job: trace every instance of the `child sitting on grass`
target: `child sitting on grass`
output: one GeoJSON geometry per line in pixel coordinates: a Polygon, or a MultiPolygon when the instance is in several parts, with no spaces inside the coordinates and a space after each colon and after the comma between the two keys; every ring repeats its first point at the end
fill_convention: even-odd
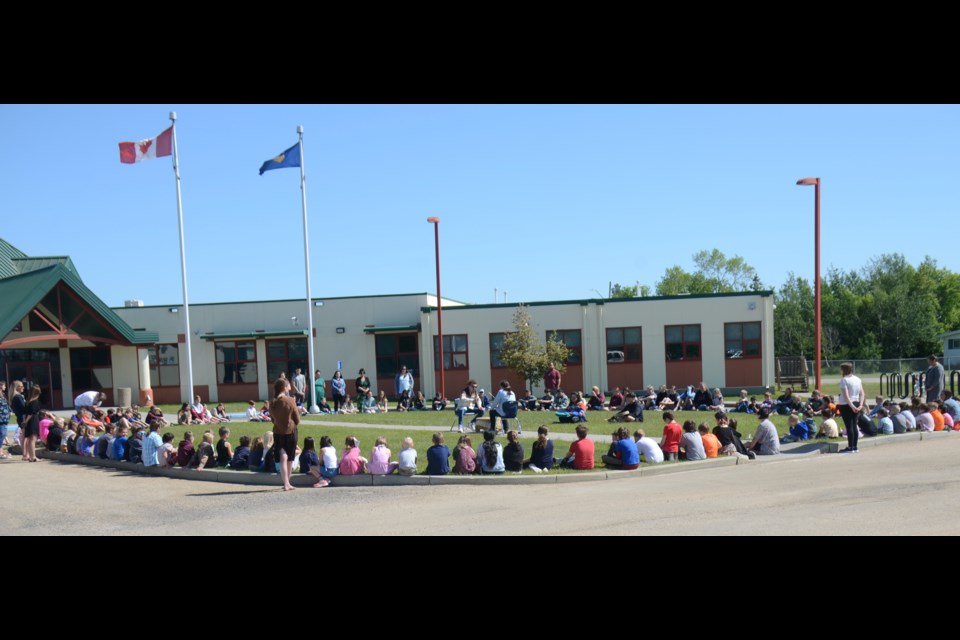
{"type": "Polygon", "coordinates": [[[697,429],[702,441],[702,445],[707,458],[717,458],[721,447],[719,439],[711,433],[708,427],[705,423],[701,423],[697,429]]]}
{"type": "Polygon", "coordinates": [[[464,435],[459,438],[457,446],[453,449],[453,458],[455,462],[453,470],[454,473],[460,475],[475,474],[477,466],[477,455],[474,449],[470,438],[464,435]]]}
{"type": "Polygon", "coordinates": [[[450,470],[449,466],[450,450],[444,443],[444,438],[443,434],[439,432],[435,432],[432,437],[433,445],[427,451],[427,464],[426,475],[444,475],[448,474],[450,470]]]}
{"type": "Polygon", "coordinates": [[[834,418],[834,412],[827,406],[824,407],[821,411],[821,416],[823,420],[818,431],[815,436],[815,438],[839,438],[839,428],[834,418]]]}
{"type": "Polygon", "coordinates": [[[559,462],[559,467],[570,468],[580,470],[590,470],[594,468],[594,443],[587,438],[588,428],[584,425],[578,425],[575,430],[578,440],[570,445],[567,456],[559,462]]]}
{"type": "Polygon", "coordinates": [[[417,452],[414,446],[413,438],[405,437],[402,442],[402,448],[399,454],[398,474],[404,476],[411,476],[415,474],[417,469],[417,452]]]}
{"type": "Polygon", "coordinates": [[[508,443],[503,452],[505,470],[518,473],[522,472],[524,459],[524,449],[519,440],[519,435],[515,430],[510,430],[507,434],[508,443]]]}
{"type": "Polygon", "coordinates": [[[321,466],[318,454],[315,449],[315,440],[311,437],[305,437],[303,448],[299,458],[299,466],[302,473],[313,476],[316,481],[313,486],[316,488],[321,488],[329,485],[329,481],[321,475],[321,466]]]}
{"type": "Polygon", "coordinates": [[[360,455],[359,440],[354,436],[347,436],[345,440],[345,447],[342,452],[339,470],[339,474],[345,476],[365,474],[365,468],[367,460],[360,455]]]}
{"type": "Polygon", "coordinates": [[[176,466],[178,453],[172,443],[175,437],[173,433],[167,431],[162,438],[162,444],[158,452],[158,465],[163,468],[169,468],[176,466]]]}
{"type": "Polygon", "coordinates": [[[545,425],[541,425],[538,429],[538,438],[532,446],[531,457],[525,464],[527,467],[537,473],[548,471],[552,468],[555,463],[553,455],[554,446],[553,441],[549,439],[549,428],[545,425]]]}
{"type": "Polygon", "coordinates": [[[630,437],[629,432],[624,426],[612,433],[612,443],[607,455],[602,456],[602,460],[606,466],[614,469],[631,470],[639,468],[640,463],[639,452],[635,441],[630,437]]]}
{"type": "Polygon", "coordinates": [[[392,454],[391,450],[387,446],[387,437],[378,437],[372,450],[369,462],[367,465],[367,473],[374,475],[388,475],[396,471],[399,466],[397,462],[390,462],[392,454]]]}
{"type": "Polygon", "coordinates": [[[244,435],[239,438],[239,446],[234,452],[233,456],[229,464],[230,468],[237,470],[249,470],[250,466],[250,457],[251,453],[250,444],[251,442],[249,436],[244,435]]]}
{"type": "Polygon", "coordinates": [[[495,440],[496,435],[493,429],[484,431],[484,442],[478,455],[482,474],[501,474],[505,472],[505,465],[503,457],[503,448],[501,444],[495,440]]]}
{"type": "Polygon", "coordinates": [[[232,447],[229,442],[230,429],[226,427],[220,427],[218,431],[220,438],[216,444],[217,462],[217,466],[224,467],[228,467],[233,457],[233,452],[232,447]]]}
{"type": "Polygon", "coordinates": [[[215,468],[218,463],[213,444],[214,440],[214,433],[210,430],[206,430],[203,435],[201,444],[197,449],[194,455],[193,463],[197,470],[201,471],[206,468],[215,468]]]}
{"type": "Polygon", "coordinates": [[[633,433],[634,440],[643,461],[649,464],[661,464],[664,460],[664,456],[657,441],[647,436],[643,430],[638,429],[633,433]]]}
{"type": "Polygon", "coordinates": [[[178,462],[181,467],[187,467],[191,464],[194,453],[194,444],[193,446],[194,434],[190,431],[185,431],[183,438],[178,445],[177,458],[178,462]]]}

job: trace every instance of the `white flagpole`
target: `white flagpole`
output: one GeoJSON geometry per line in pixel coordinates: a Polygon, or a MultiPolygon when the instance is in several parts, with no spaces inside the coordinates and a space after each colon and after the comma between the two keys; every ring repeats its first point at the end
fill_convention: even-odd
{"type": "Polygon", "coordinates": [[[310,387],[309,393],[311,400],[308,411],[312,414],[318,414],[320,410],[317,404],[314,376],[315,367],[314,346],[313,307],[311,293],[311,280],[309,256],[308,225],[307,204],[305,186],[305,158],[303,142],[303,128],[301,124],[296,130],[299,136],[300,154],[300,184],[302,196],[303,225],[304,239],[307,314],[308,322],[308,362],[309,370],[305,376],[310,387]]]}
{"type": "Polygon", "coordinates": [[[183,296],[183,313],[187,366],[188,395],[187,402],[192,402],[194,389],[192,366],[191,335],[188,299],[187,278],[182,207],[176,129],[176,112],[170,112],[169,117],[172,123],[173,163],[176,185],[178,216],[183,296]]]}

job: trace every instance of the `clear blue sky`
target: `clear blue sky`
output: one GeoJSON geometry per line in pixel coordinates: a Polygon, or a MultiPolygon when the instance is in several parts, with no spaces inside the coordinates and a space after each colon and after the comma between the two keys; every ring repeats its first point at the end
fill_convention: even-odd
{"type": "Polygon", "coordinates": [[[780,286],[789,271],[813,278],[813,188],[794,186],[799,177],[823,177],[823,265],[857,269],[877,253],[900,251],[915,265],[928,253],[953,270],[960,270],[957,224],[960,201],[960,106],[374,106],[0,105],[2,237],[30,255],[71,255],[89,287],[111,306],[136,297],[150,304],[177,303],[181,298],[174,181],[169,157],[128,166],[120,164],[117,143],[155,136],[168,126],[168,111],[177,112],[191,302],[302,297],[304,291],[303,248],[298,169],[282,169],[257,176],[260,164],[296,142],[296,125],[304,125],[314,297],[435,291],[433,237],[427,216],[440,216],[445,296],[468,302],[492,302],[494,287],[509,291],[509,301],[596,297],[610,282],[655,284],[669,265],[691,268],[693,252],[714,247],[746,258],[768,286],[780,286]]]}

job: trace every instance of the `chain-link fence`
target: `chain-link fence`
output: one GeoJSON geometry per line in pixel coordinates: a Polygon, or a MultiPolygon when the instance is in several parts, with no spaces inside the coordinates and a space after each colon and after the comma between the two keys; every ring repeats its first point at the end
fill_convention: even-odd
{"type": "MultiPolygon", "coordinates": [[[[854,366],[854,372],[860,377],[871,374],[898,373],[904,374],[924,372],[930,366],[926,357],[913,359],[869,359],[851,360],[854,366]]],[[[821,376],[840,376],[840,364],[847,360],[821,360],[821,376]]],[[[960,357],[940,358],[940,360],[946,370],[960,369],[960,357]]],[[[814,370],[814,360],[807,360],[808,371],[812,374],[814,370]]]]}

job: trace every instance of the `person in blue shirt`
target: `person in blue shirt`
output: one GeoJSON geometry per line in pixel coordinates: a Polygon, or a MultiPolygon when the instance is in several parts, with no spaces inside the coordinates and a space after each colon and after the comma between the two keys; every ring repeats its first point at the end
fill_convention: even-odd
{"type": "Polygon", "coordinates": [[[122,461],[126,459],[126,449],[128,438],[128,427],[125,423],[121,423],[117,428],[117,433],[112,445],[113,449],[113,459],[115,460],[122,461]]]}
{"type": "Polygon", "coordinates": [[[155,466],[159,465],[159,458],[158,454],[163,444],[161,436],[157,432],[160,426],[155,423],[150,428],[150,432],[143,442],[143,462],[144,466],[155,466]]]}
{"type": "Polygon", "coordinates": [[[791,414],[788,418],[788,423],[789,433],[781,438],[780,443],[784,444],[807,440],[811,437],[808,430],[808,426],[806,422],[801,420],[796,414],[791,414]]]}
{"type": "Polygon", "coordinates": [[[432,437],[433,445],[426,452],[428,462],[426,472],[427,475],[447,475],[450,471],[449,462],[450,454],[450,450],[444,443],[443,433],[435,432],[432,437]]]}
{"type": "Polygon", "coordinates": [[[602,455],[602,460],[608,467],[617,469],[630,470],[637,469],[640,464],[640,458],[639,451],[635,442],[626,428],[622,427],[612,434],[613,443],[608,454],[602,455]]]}
{"type": "Polygon", "coordinates": [[[541,425],[538,429],[538,439],[533,445],[531,452],[531,458],[523,463],[529,468],[537,473],[550,470],[554,466],[555,462],[553,455],[554,449],[554,445],[553,441],[549,439],[549,428],[545,425],[541,425]]]}

